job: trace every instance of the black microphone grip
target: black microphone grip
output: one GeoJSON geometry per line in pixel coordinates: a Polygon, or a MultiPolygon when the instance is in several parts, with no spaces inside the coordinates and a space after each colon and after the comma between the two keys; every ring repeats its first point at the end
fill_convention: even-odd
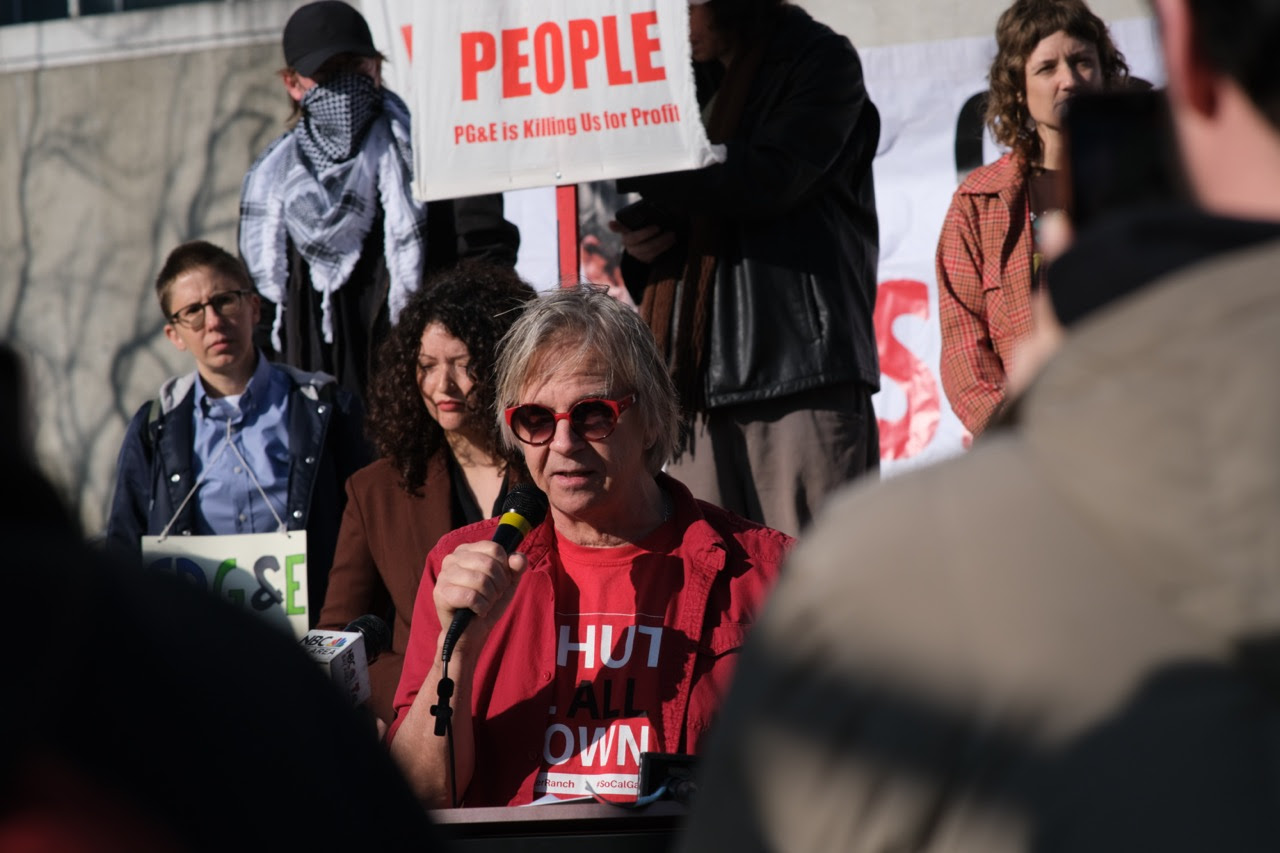
{"type": "MultiPolygon", "coordinates": [[[[514,487],[504,500],[500,522],[491,539],[508,554],[514,553],[527,533],[542,522],[548,509],[548,503],[545,494],[531,484],[521,484],[514,487]]],[[[476,614],[467,608],[455,611],[442,644],[441,657],[443,662],[448,663],[451,658],[453,649],[462,633],[476,614]]]]}
{"type": "Polygon", "coordinates": [[[452,651],[458,639],[475,615],[474,611],[467,609],[462,609],[454,612],[451,623],[445,637],[442,647],[442,660],[447,662],[451,659],[452,651]]]}
{"type": "MultiPolygon", "coordinates": [[[[523,540],[525,533],[517,526],[506,521],[509,512],[504,512],[503,521],[496,529],[491,541],[499,545],[508,555],[514,552],[523,540]]],[[[532,521],[527,516],[523,516],[530,528],[540,522],[541,518],[536,521],[532,521]]]]}
{"type": "MultiPolygon", "coordinates": [[[[504,521],[500,523],[491,540],[500,546],[508,555],[514,552],[523,540],[525,533],[519,526],[505,521],[506,516],[513,510],[506,510],[503,517],[504,521]]],[[[449,630],[446,635],[445,646],[451,650],[458,638],[474,616],[474,612],[468,609],[455,611],[449,630]]],[[[529,523],[530,528],[540,522],[541,518],[536,521],[532,521],[526,516],[522,519],[529,523]]]]}

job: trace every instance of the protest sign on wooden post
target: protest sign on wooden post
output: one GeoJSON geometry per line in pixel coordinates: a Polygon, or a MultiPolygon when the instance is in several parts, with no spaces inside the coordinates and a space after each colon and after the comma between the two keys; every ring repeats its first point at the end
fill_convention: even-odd
{"type": "Polygon", "coordinates": [[[690,57],[687,0],[561,0],[537,4],[511,0],[435,0],[413,4],[411,109],[413,117],[415,195],[428,200],[703,167],[721,158],[707,140],[697,105],[690,57]]]}

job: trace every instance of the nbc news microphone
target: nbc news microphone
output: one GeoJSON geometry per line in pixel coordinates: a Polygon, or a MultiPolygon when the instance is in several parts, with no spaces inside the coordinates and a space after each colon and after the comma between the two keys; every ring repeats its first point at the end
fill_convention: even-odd
{"type": "Polygon", "coordinates": [[[392,632],[390,626],[381,617],[371,614],[365,614],[353,620],[342,630],[346,633],[357,633],[363,636],[366,655],[368,663],[372,663],[384,652],[392,647],[392,632]]]}
{"type": "Polygon", "coordinates": [[[352,621],[341,631],[311,629],[299,642],[308,655],[356,706],[367,701],[371,693],[368,665],[391,645],[391,630],[384,620],[374,615],[363,615],[352,621]]]}
{"type": "MultiPolygon", "coordinates": [[[[544,493],[531,484],[519,484],[512,489],[504,500],[499,524],[492,538],[508,555],[513,553],[530,531],[544,520],[548,507],[548,500],[544,493]]],[[[442,660],[448,662],[451,658],[453,648],[461,634],[475,614],[469,609],[461,609],[454,612],[453,618],[442,645],[442,660]]]]}

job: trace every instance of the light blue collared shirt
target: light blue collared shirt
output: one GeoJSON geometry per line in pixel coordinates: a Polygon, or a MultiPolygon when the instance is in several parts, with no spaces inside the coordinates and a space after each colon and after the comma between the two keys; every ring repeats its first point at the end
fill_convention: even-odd
{"type": "Polygon", "coordinates": [[[290,469],[288,430],[288,379],[258,351],[256,368],[244,392],[238,397],[213,398],[208,396],[198,375],[195,390],[193,471],[197,481],[204,477],[196,497],[196,532],[203,535],[272,532],[282,528],[263,498],[263,491],[279,518],[287,521],[288,484],[290,469]],[[255,475],[262,491],[255,484],[249,470],[255,475]],[[227,446],[229,425],[232,446],[227,446]]]}

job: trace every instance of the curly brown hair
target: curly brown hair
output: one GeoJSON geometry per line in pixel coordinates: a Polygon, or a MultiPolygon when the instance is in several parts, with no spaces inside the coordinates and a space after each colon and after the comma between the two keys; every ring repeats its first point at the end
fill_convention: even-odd
{"type": "Polygon", "coordinates": [[[438,323],[467,346],[470,357],[467,372],[474,384],[468,398],[469,410],[487,430],[485,451],[504,462],[509,470],[522,470],[523,460],[520,452],[507,450],[501,439],[495,409],[495,364],[499,342],[527,305],[537,293],[509,267],[476,261],[464,261],[432,278],[410,298],[377,354],[377,367],[369,387],[369,412],[366,431],[380,454],[389,458],[401,477],[401,486],[416,495],[425,481],[428,460],[447,446],[444,431],[426,409],[419,388],[417,374],[422,334],[429,324],[438,323]]]}
{"type": "Polygon", "coordinates": [[[1026,167],[1038,165],[1043,154],[1039,135],[1032,126],[1025,96],[1026,89],[1025,70],[1027,60],[1041,40],[1063,30],[1070,36],[1093,45],[1098,50],[1104,88],[1111,88],[1127,79],[1128,67],[1123,56],[1111,39],[1105,22],[1093,13],[1082,0],[1016,0],[1000,17],[996,28],[997,54],[990,67],[986,112],[986,122],[997,142],[1011,149],[1026,167]]]}

